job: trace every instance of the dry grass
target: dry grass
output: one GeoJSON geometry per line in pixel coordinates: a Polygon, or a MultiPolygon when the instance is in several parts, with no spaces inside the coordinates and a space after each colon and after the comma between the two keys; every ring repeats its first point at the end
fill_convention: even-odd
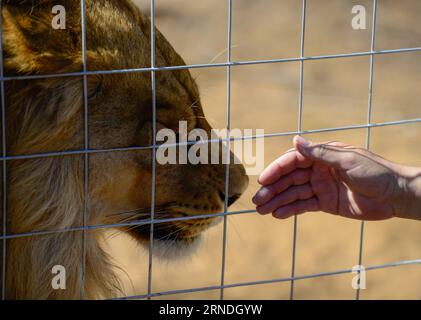
{"type": "MultiPolygon", "coordinates": [[[[360,57],[306,62],[304,71],[305,75],[303,123],[304,130],[366,123],[369,70],[369,57],[360,57]]],[[[232,126],[239,128],[264,128],[267,133],[296,130],[299,81],[299,63],[282,63],[233,68],[232,91],[232,126]]],[[[226,283],[260,280],[290,276],[293,220],[281,221],[252,214],[229,218],[226,269],[226,283]]],[[[233,27],[233,60],[249,60],[299,56],[301,0],[234,0],[233,27]]],[[[210,62],[215,56],[226,49],[227,0],[159,0],[157,4],[157,25],[189,64],[210,62]]],[[[352,268],[358,261],[360,223],[320,213],[314,213],[299,217],[297,251],[297,275],[352,268]]],[[[375,57],[373,121],[377,122],[421,117],[419,90],[421,86],[421,53],[398,54],[375,57]]],[[[329,54],[370,50],[370,22],[366,31],[355,31],[350,27],[352,4],[366,4],[367,16],[371,16],[371,1],[308,0],[306,55],[329,54]]],[[[189,258],[173,261],[154,260],[153,291],[182,289],[220,284],[222,228],[221,224],[205,233],[202,247],[189,258]]],[[[396,219],[383,222],[371,222],[366,224],[363,261],[365,266],[421,257],[421,223],[396,219]]],[[[385,49],[421,46],[421,3],[416,0],[380,0],[379,4],[377,49],[385,49]]],[[[362,299],[419,299],[421,295],[421,265],[369,272],[367,276],[367,290],[362,291],[362,299]]],[[[421,151],[420,147],[421,124],[373,129],[371,148],[395,162],[421,166],[421,151]]],[[[226,88],[226,74],[224,68],[193,70],[201,87],[205,112],[215,127],[225,128],[226,88]]],[[[126,281],[127,294],[145,294],[147,284],[147,252],[122,236],[112,242],[113,255],[133,280],[133,287],[126,281]]],[[[296,281],[296,299],[353,299],[356,293],[351,287],[352,274],[296,281]]],[[[225,290],[226,298],[245,299],[289,299],[289,282],[225,290]]],[[[352,130],[310,136],[314,141],[342,140],[362,147],[365,142],[365,130],[352,130]]],[[[267,164],[291,146],[291,138],[266,138],[265,145],[265,159],[267,164]]],[[[233,210],[252,209],[251,196],[257,189],[256,177],[252,177],[249,189],[233,210]]],[[[218,290],[167,297],[177,299],[218,298],[218,290]]],[[[144,9],[146,0],[137,1],[144,9]]],[[[216,61],[226,60],[223,53],[216,61]]]]}

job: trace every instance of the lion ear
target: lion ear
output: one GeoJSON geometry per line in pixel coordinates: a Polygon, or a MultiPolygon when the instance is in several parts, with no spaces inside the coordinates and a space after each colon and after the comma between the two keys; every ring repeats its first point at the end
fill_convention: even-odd
{"type": "Polygon", "coordinates": [[[3,49],[4,65],[6,74],[25,74],[48,73],[79,71],[81,67],[80,7],[74,4],[79,1],[27,0],[7,0],[2,8],[3,24],[3,49]],[[53,23],[55,16],[53,8],[61,4],[65,15],[65,28],[55,28],[53,23]]]}

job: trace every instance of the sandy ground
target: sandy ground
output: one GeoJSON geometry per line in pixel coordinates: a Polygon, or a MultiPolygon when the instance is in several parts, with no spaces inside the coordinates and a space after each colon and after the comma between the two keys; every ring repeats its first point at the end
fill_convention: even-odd
{"type": "MultiPolygon", "coordinates": [[[[237,128],[263,128],[267,134],[298,130],[299,62],[284,63],[233,67],[232,72],[231,126],[237,128]]],[[[367,109],[370,57],[360,57],[304,62],[303,130],[364,124],[367,120],[367,109]]],[[[225,279],[227,284],[287,277],[291,274],[293,231],[293,220],[279,221],[254,214],[228,217],[227,249],[225,279]]],[[[298,57],[300,48],[301,0],[233,0],[232,60],[250,60],[298,57]]],[[[227,0],[158,0],[156,5],[157,25],[189,64],[226,61],[227,25],[227,0]]],[[[366,51],[370,50],[372,1],[308,0],[305,48],[305,56],[366,51]],[[364,4],[367,9],[367,30],[354,31],[351,27],[351,9],[354,4],[364,4]]],[[[298,220],[296,276],[352,268],[358,261],[360,222],[347,220],[321,213],[302,215],[298,220]]],[[[421,85],[421,52],[375,56],[372,122],[381,122],[417,118],[421,117],[421,108],[418,96],[421,85]]],[[[203,242],[198,250],[187,257],[172,261],[156,258],[153,262],[153,292],[219,285],[221,276],[222,228],[221,224],[204,233],[203,242]]],[[[383,222],[370,222],[365,225],[363,264],[369,266],[403,260],[421,258],[421,223],[396,219],[383,222]]],[[[416,0],[379,0],[376,49],[391,49],[421,46],[421,2],[416,0]]],[[[421,265],[416,265],[367,272],[367,289],[361,292],[361,299],[421,299],[421,265]]],[[[411,124],[372,129],[371,149],[396,162],[421,166],[421,124],[411,124]]],[[[122,235],[111,240],[111,251],[117,262],[128,274],[122,274],[128,295],[140,295],[146,293],[148,252],[122,235]]],[[[226,68],[204,68],[193,70],[201,89],[205,113],[216,128],[224,128],[226,124],[226,68]]],[[[351,286],[352,274],[295,281],[295,299],[353,299],[356,293],[351,286]]],[[[239,287],[225,290],[225,298],[242,299],[289,299],[290,282],[282,282],[262,285],[239,287]]],[[[365,146],[366,130],[348,130],[308,136],[315,141],[342,140],[360,146],[365,146]]],[[[265,139],[265,162],[269,163],[291,146],[291,137],[276,137],[265,139]]],[[[238,203],[232,207],[232,211],[252,209],[251,197],[257,189],[256,177],[251,177],[249,189],[238,203]]],[[[219,297],[219,290],[166,296],[172,299],[215,299],[219,297]]],[[[147,1],[138,0],[139,5],[147,10],[147,1]]]]}

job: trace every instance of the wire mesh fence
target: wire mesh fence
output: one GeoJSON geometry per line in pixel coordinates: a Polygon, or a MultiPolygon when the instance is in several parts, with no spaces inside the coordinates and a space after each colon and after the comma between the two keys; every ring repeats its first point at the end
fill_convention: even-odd
{"type": "MultiPolygon", "coordinates": [[[[151,207],[150,218],[114,224],[88,225],[89,177],[89,156],[96,154],[115,153],[129,151],[151,150],[155,160],[157,147],[155,134],[151,145],[145,146],[94,149],[89,146],[89,124],[88,77],[94,75],[105,75],[139,73],[150,73],[152,92],[152,113],[153,133],[157,131],[157,89],[156,72],[187,69],[225,67],[227,80],[226,123],[227,135],[225,139],[209,140],[204,142],[224,141],[228,145],[226,158],[230,159],[229,146],[233,141],[240,140],[269,139],[268,138],[362,129],[366,130],[365,148],[370,149],[372,128],[401,125],[421,122],[421,118],[417,118],[384,122],[372,122],[372,113],[375,58],[380,55],[396,55],[404,53],[421,51],[421,47],[412,47],[387,50],[376,50],[376,25],[378,0],[373,0],[371,43],[370,51],[314,56],[305,56],[307,0],[302,0],[300,55],[297,57],[261,60],[233,61],[231,52],[232,44],[232,27],[233,5],[232,0],[227,0],[228,11],[227,22],[227,53],[225,62],[217,63],[170,66],[156,66],[155,0],[150,0],[151,42],[150,67],[122,69],[89,71],[87,63],[86,16],[86,0],[80,0],[82,43],[82,71],[77,72],[37,75],[12,76],[4,74],[2,41],[0,44],[0,69],[2,124],[2,152],[3,216],[3,228],[1,237],[3,248],[2,264],[3,266],[2,283],[6,284],[7,274],[7,251],[6,240],[63,233],[83,232],[83,254],[81,258],[81,297],[85,297],[86,244],[88,231],[133,226],[150,226],[148,281],[147,290],[144,294],[122,297],[117,299],[150,299],[156,297],[203,291],[219,290],[220,299],[224,299],[224,289],[273,283],[290,282],[290,299],[294,299],[295,282],[300,280],[352,273],[354,269],[346,269],[302,275],[297,275],[296,266],[297,239],[299,219],[294,217],[293,236],[291,274],[287,277],[245,282],[227,283],[225,278],[227,237],[227,220],[229,216],[253,214],[255,210],[228,211],[229,165],[226,165],[225,178],[225,194],[224,209],[222,213],[209,214],[172,218],[155,218],[156,161],[152,161],[151,198],[151,207]],[[11,155],[7,154],[5,89],[5,82],[17,80],[30,80],[82,76],[84,96],[83,104],[84,134],[84,147],[78,150],[45,152],[33,154],[15,154],[11,155]],[[10,234],[6,229],[8,213],[7,186],[8,182],[7,169],[8,161],[66,156],[67,155],[83,155],[84,165],[83,225],[77,227],[53,230],[35,230],[30,232],[10,234]],[[231,69],[249,65],[287,63],[297,61],[300,65],[299,77],[298,118],[297,130],[259,135],[236,137],[230,137],[231,123],[231,69]],[[160,292],[153,292],[153,272],[154,230],[157,225],[168,222],[204,219],[212,217],[223,217],[222,255],[219,285],[160,292]],[[370,59],[367,109],[367,122],[362,124],[307,130],[303,130],[303,102],[305,63],[308,61],[358,57],[366,56],[370,59]]],[[[421,264],[421,258],[369,266],[364,267],[367,271],[411,265],[421,264]]],[[[360,229],[358,259],[356,265],[363,265],[364,239],[364,221],[360,229]]],[[[360,299],[360,289],[357,289],[355,298],[360,299]]],[[[6,296],[5,285],[3,285],[3,300],[6,296]]],[[[177,146],[194,142],[173,144],[177,146]]],[[[0,39],[4,33],[0,28],[0,39]]],[[[0,1],[1,7],[5,1],[0,1]]]]}

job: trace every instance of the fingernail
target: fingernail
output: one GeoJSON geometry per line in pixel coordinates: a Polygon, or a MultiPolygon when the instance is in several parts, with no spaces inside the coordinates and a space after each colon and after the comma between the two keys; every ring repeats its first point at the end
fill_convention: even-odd
{"type": "Polygon", "coordinates": [[[256,195],[252,198],[252,201],[255,205],[256,203],[256,195]]]}
{"type": "Polygon", "coordinates": [[[254,196],[252,200],[253,203],[257,205],[260,204],[259,201],[259,199],[260,201],[262,197],[262,193],[260,189],[254,196]]]}
{"type": "Polygon", "coordinates": [[[298,147],[298,145],[304,147],[309,147],[311,144],[311,142],[305,139],[301,136],[296,135],[294,141],[295,139],[295,143],[298,147]]]}
{"type": "Polygon", "coordinates": [[[296,148],[302,155],[306,156],[310,156],[310,150],[311,149],[307,148],[311,146],[311,142],[307,140],[306,140],[300,136],[296,136],[294,139],[294,143],[296,147],[296,148]]]}
{"type": "Polygon", "coordinates": [[[289,212],[284,209],[286,208],[281,208],[283,207],[279,208],[272,213],[272,216],[278,219],[286,219],[290,217],[290,216],[289,212]]]}

